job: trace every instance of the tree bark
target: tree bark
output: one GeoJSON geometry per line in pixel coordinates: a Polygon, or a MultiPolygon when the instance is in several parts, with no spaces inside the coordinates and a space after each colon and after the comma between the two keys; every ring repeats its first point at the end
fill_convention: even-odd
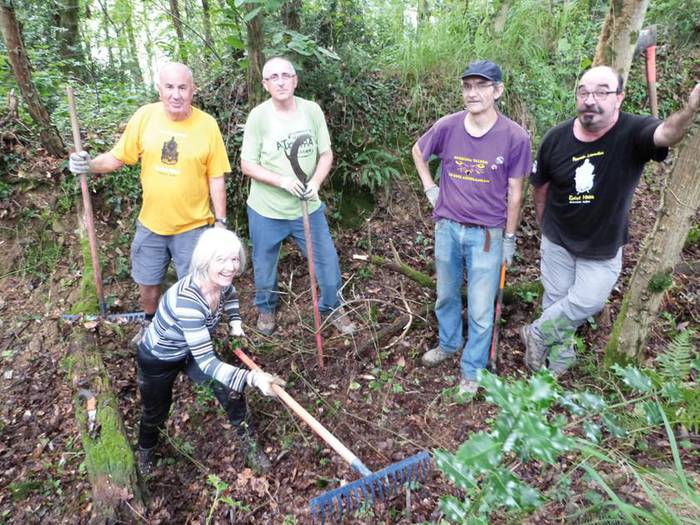
{"type": "Polygon", "coordinates": [[[283,23],[288,29],[298,32],[301,26],[300,21],[300,14],[302,7],[302,0],[288,0],[282,5],[281,12],[283,23]]]}
{"type": "Polygon", "coordinates": [[[639,361],[643,356],[645,345],[652,323],[656,318],[665,296],[665,288],[670,285],[673,269],[679,261],[683,246],[700,204],[700,131],[696,131],[681,150],[666,183],[662,196],[662,204],[654,228],[645,240],[643,252],[633,274],[605,351],[606,364],[634,361],[639,361]]]}
{"type": "Polygon", "coordinates": [[[0,3],[0,27],[12,69],[23,99],[27,106],[30,115],[39,129],[41,143],[48,153],[56,157],[65,157],[65,147],[57,130],[51,121],[32,79],[31,69],[15,14],[14,8],[10,4],[0,3]]]}
{"type": "Polygon", "coordinates": [[[68,366],[68,378],[75,390],[73,406],[85,453],[85,463],[92,490],[92,523],[141,523],[145,508],[139,483],[135,460],[118,407],[118,401],[111,390],[109,375],[105,368],[94,335],[74,327],[69,344],[69,353],[66,359],[68,366]]]}
{"type": "Polygon", "coordinates": [[[127,18],[125,22],[126,26],[127,39],[129,47],[129,52],[131,56],[130,64],[131,64],[130,70],[131,70],[134,82],[140,85],[144,83],[142,72],[139,63],[138,53],[133,24],[133,12],[131,4],[129,2],[127,18]]]}
{"type": "Polygon", "coordinates": [[[626,81],[629,72],[638,35],[643,23],[649,0],[610,0],[610,6],[600,34],[593,62],[593,66],[602,65],[610,66],[619,71],[626,81]]]}
{"type": "MultiPolygon", "coordinates": [[[[251,109],[263,101],[262,75],[262,69],[265,59],[263,53],[264,40],[263,27],[263,15],[259,11],[257,15],[246,23],[248,57],[249,61],[247,74],[248,104],[251,109]]],[[[245,4],[245,8],[246,12],[250,12],[256,8],[255,4],[245,4]]]]}
{"type": "Polygon", "coordinates": [[[178,44],[178,52],[180,60],[183,64],[187,64],[188,60],[187,53],[185,45],[184,36],[179,9],[178,0],[169,0],[170,8],[170,13],[177,36],[178,44]]]}
{"type": "Polygon", "coordinates": [[[79,15],[80,9],[79,0],[64,0],[58,1],[54,0],[53,5],[53,12],[54,24],[59,30],[55,32],[59,45],[59,53],[64,60],[63,69],[67,74],[71,74],[79,76],[83,70],[76,62],[80,63],[84,62],[83,50],[79,38],[79,15]]]}
{"type": "Polygon", "coordinates": [[[213,42],[211,28],[211,18],[209,4],[209,0],[202,0],[202,10],[203,22],[205,38],[205,49],[204,51],[206,56],[210,56],[213,49],[213,42]]]}

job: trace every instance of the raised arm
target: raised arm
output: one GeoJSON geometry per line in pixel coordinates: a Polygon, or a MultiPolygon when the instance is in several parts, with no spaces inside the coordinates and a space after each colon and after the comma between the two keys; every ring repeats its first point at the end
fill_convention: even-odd
{"type": "Polygon", "coordinates": [[[668,147],[677,144],[683,137],[690,126],[694,116],[700,106],[700,82],[695,85],[691,93],[687,103],[683,108],[667,117],[660,126],[657,127],[654,134],[654,144],[658,147],[668,147]]]}

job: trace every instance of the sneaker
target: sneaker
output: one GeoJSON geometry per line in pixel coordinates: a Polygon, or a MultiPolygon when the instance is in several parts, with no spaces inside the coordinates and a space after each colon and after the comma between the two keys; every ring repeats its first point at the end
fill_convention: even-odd
{"type": "Polygon", "coordinates": [[[145,332],[149,325],[150,325],[151,321],[143,321],[140,325],[138,332],[135,335],[129,342],[129,347],[133,350],[137,350],[140,343],[143,338],[145,332]]]}
{"type": "Polygon", "coordinates": [[[454,355],[443,351],[439,346],[424,353],[422,357],[422,361],[424,365],[429,366],[435,366],[453,356],[454,355]]]}
{"type": "Polygon", "coordinates": [[[479,386],[477,382],[466,378],[462,378],[459,383],[458,388],[458,392],[459,396],[464,397],[472,397],[478,392],[479,386]]]}
{"type": "Polygon", "coordinates": [[[241,449],[244,456],[245,465],[258,475],[264,474],[270,471],[272,468],[271,462],[254,437],[250,434],[247,433],[240,437],[241,449]]]}
{"type": "Polygon", "coordinates": [[[353,335],[357,330],[356,324],[351,321],[349,316],[342,306],[337,308],[328,315],[331,324],[344,335],[353,335]]]}
{"type": "Polygon", "coordinates": [[[146,449],[139,447],[138,454],[138,463],[139,471],[142,476],[147,476],[151,474],[154,467],[156,463],[155,458],[155,447],[153,447],[146,449]]]}
{"type": "Polygon", "coordinates": [[[257,330],[264,335],[268,336],[272,334],[276,327],[276,317],[275,312],[264,312],[260,311],[258,316],[257,325],[257,330]]]}
{"type": "Polygon", "coordinates": [[[576,361],[576,354],[573,346],[567,346],[560,351],[554,350],[551,351],[548,361],[548,367],[552,375],[557,378],[564,374],[567,370],[573,366],[576,361]]]}
{"type": "Polygon", "coordinates": [[[525,363],[528,369],[532,371],[538,371],[543,367],[547,352],[546,347],[537,341],[531,331],[531,325],[523,325],[520,330],[520,335],[522,342],[525,347],[525,363]]]}

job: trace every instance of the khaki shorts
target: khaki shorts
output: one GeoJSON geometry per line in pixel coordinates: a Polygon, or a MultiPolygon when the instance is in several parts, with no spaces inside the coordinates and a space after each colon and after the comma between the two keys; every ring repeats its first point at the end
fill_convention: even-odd
{"type": "Polygon", "coordinates": [[[135,235],[131,248],[131,276],[136,283],[148,286],[161,284],[165,277],[169,263],[173,261],[178,279],[184,277],[189,271],[191,255],[201,233],[210,226],[203,226],[175,235],[161,235],[153,232],[137,221],[135,235]]]}

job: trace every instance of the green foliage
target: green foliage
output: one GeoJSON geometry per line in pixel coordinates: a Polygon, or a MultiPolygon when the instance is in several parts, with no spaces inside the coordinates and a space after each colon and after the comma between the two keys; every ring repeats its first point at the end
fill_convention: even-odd
{"type": "Polygon", "coordinates": [[[656,293],[661,293],[665,291],[671,287],[673,283],[673,278],[671,272],[658,272],[651,277],[648,284],[648,288],[651,292],[656,293]]]}
{"type": "Polygon", "coordinates": [[[664,351],[664,352],[657,356],[656,361],[658,372],[661,378],[669,382],[684,381],[689,375],[692,367],[693,359],[696,355],[696,351],[693,347],[691,340],[694,334],[692,330],[684,330],[676,335],[664,351]]]}
{"type": "Polygon", "coordinates": [[[700,244],[700,224],[694,224],[690,229],[687,236],[686,240],[684,244],[684,250],[689,248],[694,247],[700,244]]]}

